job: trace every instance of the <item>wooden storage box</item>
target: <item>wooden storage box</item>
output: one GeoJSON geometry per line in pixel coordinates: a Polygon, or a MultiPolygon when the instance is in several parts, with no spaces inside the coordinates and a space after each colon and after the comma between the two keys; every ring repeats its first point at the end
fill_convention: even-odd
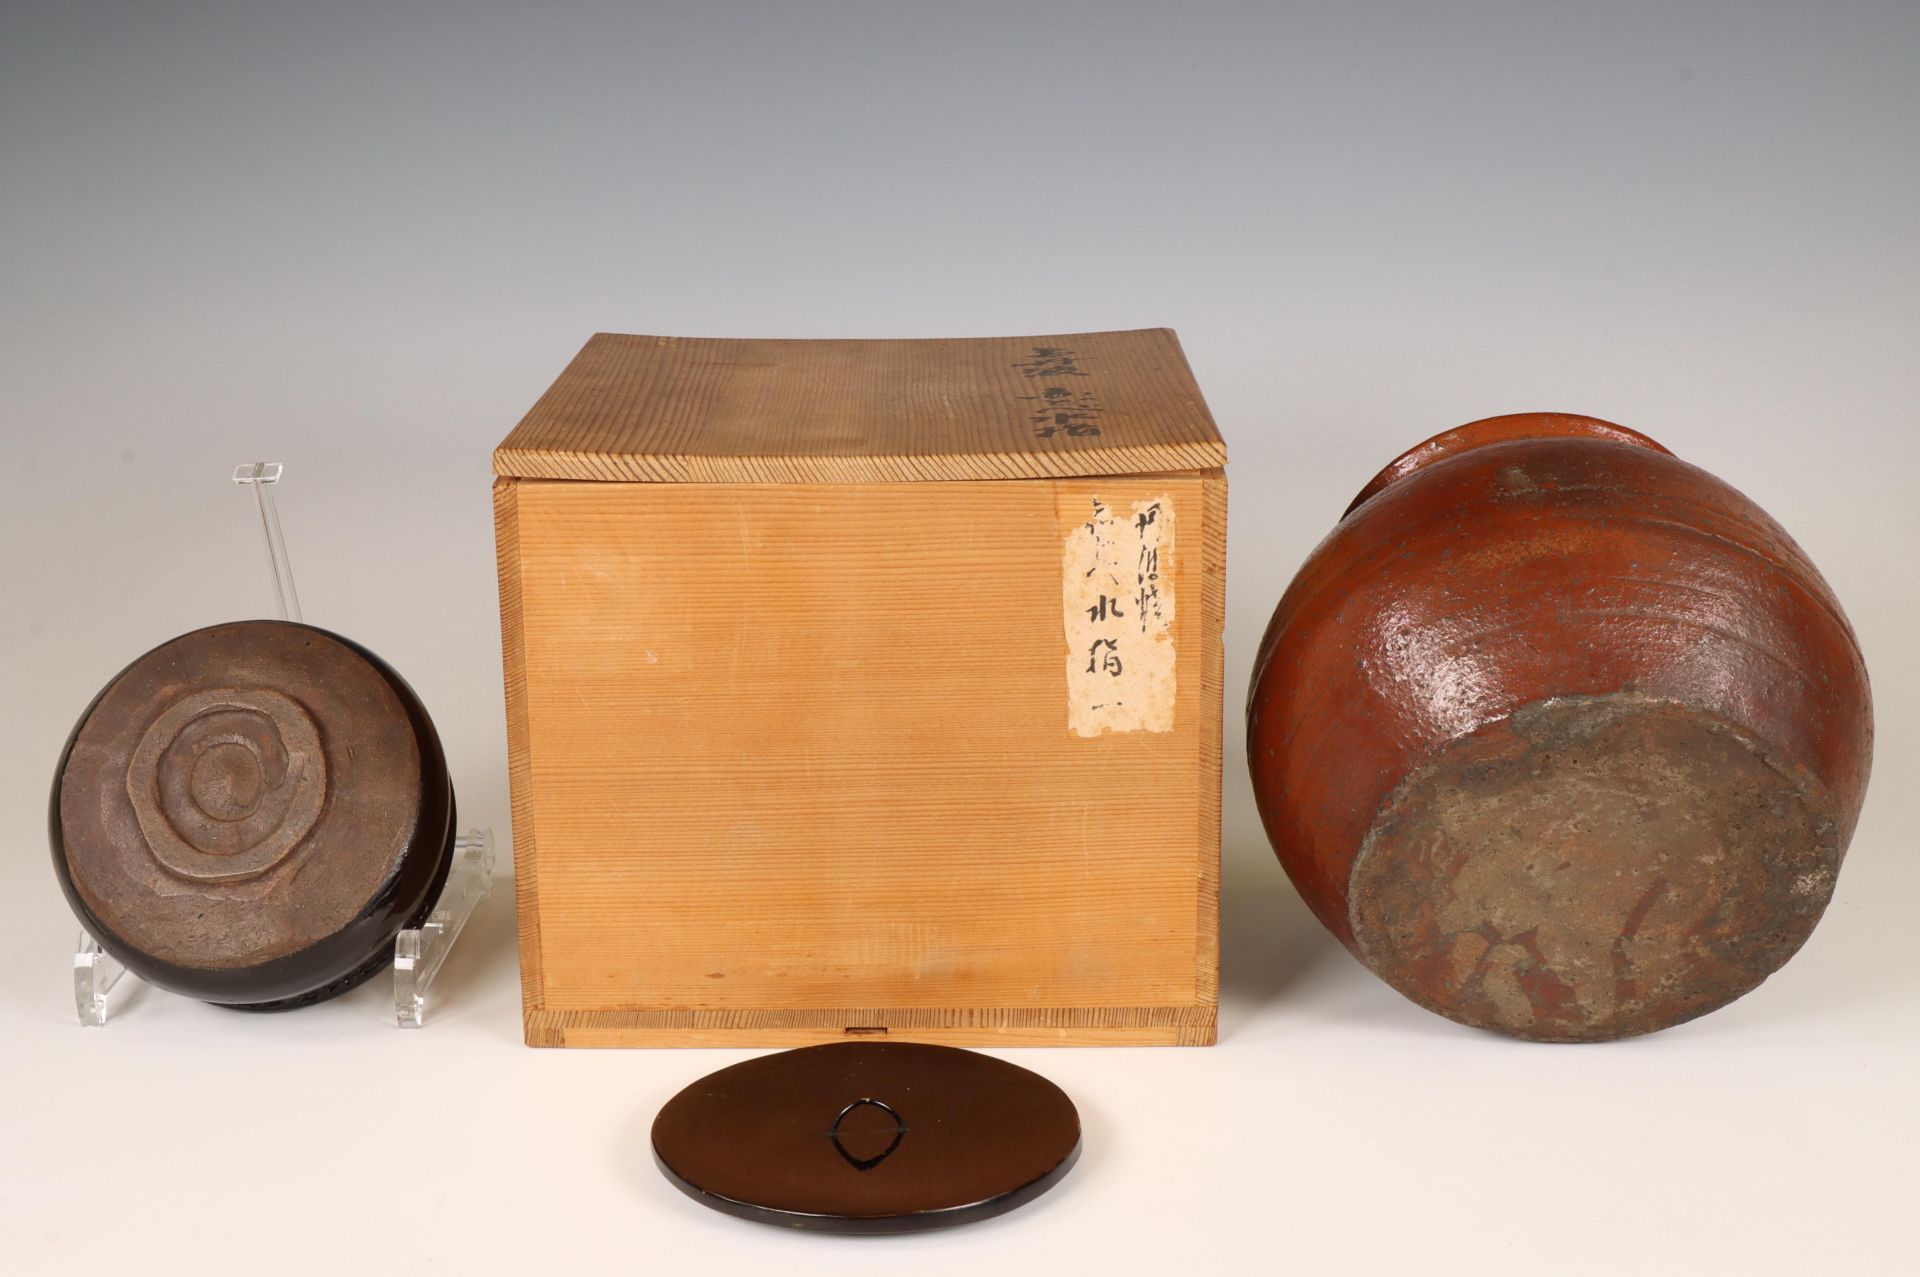
{"type": "Polygon", "coordinates": [[[536,1045],[793,1045],[871,1034],[961,1044],[1207,1044],[1215,1035],[1226,485],[1224,447],[1170,330],[982,340],[759,341],[596,335],[495,453],[495,492],[526,1041],[536,1045]]]}

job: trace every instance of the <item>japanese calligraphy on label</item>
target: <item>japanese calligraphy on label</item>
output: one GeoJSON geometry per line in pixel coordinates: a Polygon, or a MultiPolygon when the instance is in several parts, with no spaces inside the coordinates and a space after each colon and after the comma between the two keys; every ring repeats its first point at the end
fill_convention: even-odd
{"type": "Polygon", "coordinates": [[[1069,730],[1089,738],[1107,732],[1172,731],[1176,678],[1172,625],[1175,605],[1170,555],[1174,546],[1173,506],[1164,495],[1119,511],[1094,498],[1087,520],[1070,530],[1065,544],[1063,588],[1069,730]]]}

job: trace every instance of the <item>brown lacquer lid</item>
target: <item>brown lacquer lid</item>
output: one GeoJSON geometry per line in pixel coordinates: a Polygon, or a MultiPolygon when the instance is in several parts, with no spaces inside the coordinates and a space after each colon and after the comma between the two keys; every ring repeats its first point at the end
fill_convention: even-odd
{"type": "Polygon", "coordinates": [[[1036,1198],[1064,1177],[1081,1151],[1076,1107],[1056,1085],[1030,1071],[980,1053],[913,1043],[835,1043],[765,1056],[715,1072],[682,1091],[662,1108],[651,1134],[657,1163],[674,1185],[705,1205],[733,1215],[794,1228],[845,1233],[895,1233],[939,1228],[996,1216],[1036,1198]]]}

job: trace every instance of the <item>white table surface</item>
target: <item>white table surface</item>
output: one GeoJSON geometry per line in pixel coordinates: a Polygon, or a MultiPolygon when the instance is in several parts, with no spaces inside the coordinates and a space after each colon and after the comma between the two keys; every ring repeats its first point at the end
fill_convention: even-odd
{"type": "Polygon", "coordinates": [[[948,5],[392,6],[21,6],[0,40],[0,817],[0,1268],[8,1272],[687,1271],[1140,1271],[1919,1272],[1920,1006],[1917,675],[1920,12],[1911,6],[948,5]],[[464,816],[509,835],[487,454],[590,332],[907,337],[1165,325],[1176,326],[1232,450],[1223,999],[1217,1048],[1009,1051],[1076,1097],[1087,1153],[1060,1189],[1018,1214],[946,1235],[868,1241],[791,1235],[704,1212],[655,1173],[645,1135],[660,1102],[737,1051],[535,1051],[520,1045],[509,868],[446,972],[443,1003],[425,1032],[393,1029],[381,981],[318,1009],[263,1020],[139,989],[101,1032],[76,1027],[69,999],[72,923],[45,854],[45,796],[61,741],[89,697],[130,658],[182,630],[271,608],[249,504],[224,478],[240,459],[284,461],[283,510],[307,617],[372,645],[416,684],[448,740],[464,816]],[[1379,985],[1307,917],[1262,839],[1244,773],[1239,712],[1256,637],[1291,572],[1373,470],[1425,435],[1485,414],[1580,410],[1640,428],[1754,496],[1802,541],[1849,609],[1874,674],[1880,733],[1873,790],[1829,914],[1801,955],[1752,996],[1705,1020],[1639,1041],[1581,1048],[1521,1045],[1444,1023],[1379,985]]]}

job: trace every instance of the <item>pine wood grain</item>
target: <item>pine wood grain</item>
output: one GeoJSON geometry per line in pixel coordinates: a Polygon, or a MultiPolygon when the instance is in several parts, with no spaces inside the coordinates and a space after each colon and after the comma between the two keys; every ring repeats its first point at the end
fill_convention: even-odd
{"type": "MultiPolygon", "coordinates": [[[[1201,476],[1205,516],[1200,575],[1203,621],[1200,722],[1198,730],[1200,800],[1198,909],[1197,1000],[1210,1009],[1217,1005],[1219,993],[1219,946],[1222,816],[1222,738],[1225,671],[1223,634],[1226,609],[1226,543],[1228,487],[1223,470],[1212,470],[1201,476]]],[[[1212,1043],[1212,1021],[1209,1017],[1207,1043],[1212,1043]]]]}
{"type": "Polygon", "coordinates": [[[502,476],[600,481],[873,482],[1024,478],[1207,469],[1225,465],[1225,449],[1171,329],[1024,337],[935,340],[761,340],[676,338],[601,333],[594,336],[494,454],[495,471],[502,476]],[[1058,409],[1088,413],[1053,431],[1047,391],[1066,392],[1058,409]]]}
{"type": "Polygon", "coordinates": [[[938,341],[741,341],[596,335],[496,453],[496,510],[526,1036],[533,1045],[789,1045],[865,1034],[953,1043],[1211,1043],[1218,996],[1218,906],[1226,491],[1223,446],[1170,330],[938,341]]]}
{"type": "Polygon", "coordinates": [[[529,1045],[587,1047],[764,1047],[797,1046],[844,1040],[900,1040],[962,1046],[1209,1046],[1216,1040],[1213,1007],[882,1009],[867,1008],[777,1009],[763,1011],[535,1012],[526,1023],[529,1045]]]}
{"type": "Polygon", "coordinates": [[[495,480],[494,489],[496,548],[502,622],[504,680],[509,760],[510,816],[514,828],[515,890],[521,972],[523,1015],[530,1016],[542,1006],[541,951],[538,901],[532,867],[538,862],[532,813],[531,753],[527,737],[526,680],[517,506],[518,483],[511,480],[495,480]]]}
{"type": "Polygon", "coordinates": [[[1027,482],[764,486],[500,481],[510,717],[528,1041],[541,1045],[828,1041],[863,1025],[923,1041],[1210,1042],[1217,991],[1219,748],[1224,480],[1215,472],[1027,482]],[[1171,566],[1179,679],[1173,730],[1075,737],[1066,728],[1060,546],[1095,498],[1114,504],[1165,497],[1180,520],[1171,566]]]}

